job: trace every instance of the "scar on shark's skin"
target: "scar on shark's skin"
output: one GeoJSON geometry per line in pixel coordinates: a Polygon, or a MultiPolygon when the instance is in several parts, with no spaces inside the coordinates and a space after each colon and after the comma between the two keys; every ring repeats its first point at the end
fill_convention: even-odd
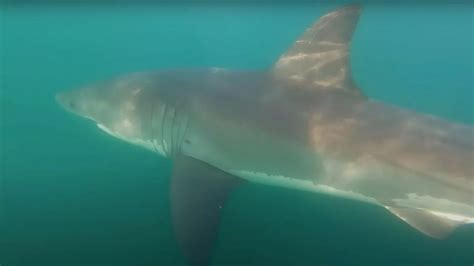
{"type": "Polygon", "coordinates": [[[351,78],[349,58],[350,43],[361,12],[360,6],[353,5],[340,8],[322,17],[305,31],[268,71],[234,71],[220,68],[155,71],[132,73],[76,90],[63,92],[56,96],[57,100],[66,110],[94,121],[100,129],[110,135],[173,160],[173,174],[171,178],[171,213],[176,239],[190,265],[209,265],[218,229],[221,211],[232,190],[242,183],[253,182],[331,195],[381,206],[421,232],[435,238],[445,238],[460,225],[474,222],[474,130],[472,126],[454,123],[430,115],[418,113],[368,99],[351,78]]]}

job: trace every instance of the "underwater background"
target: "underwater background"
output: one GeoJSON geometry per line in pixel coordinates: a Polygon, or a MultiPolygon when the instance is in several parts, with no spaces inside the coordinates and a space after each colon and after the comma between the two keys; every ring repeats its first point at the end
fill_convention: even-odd
{"type": "MultiPolygon", "coordinates": [[[[53,99],[56,92],[133,71],[187,67],[222,67],[244,69],[264,69],[269,67],[296,39],[317,18],[339,6],[344,2],[279,3],[247,2],[227,4],[210,2],[201,4],[136,2],[81,4],[46,2],[13,2],[0,4],[0,265],[186,265],[172,235],[168,191],[171,162],[147,151],[108,136],[92,123],[63,111],[53,99]]],[[[213,265],[472,265],[474,261],[474,225],[461,227],[448,239],[441,241],[424,236],[381,208],[332,197],[253,184],[235,190],[224,211],[217,247],[213,257],[213,265]]],[[[352,43],[351,59],[355,80],[369,97],[470,125],[474,125],[474,29],[474,5],[469,2],[381,4],[371,1],[366,3],[352,43]]]]}

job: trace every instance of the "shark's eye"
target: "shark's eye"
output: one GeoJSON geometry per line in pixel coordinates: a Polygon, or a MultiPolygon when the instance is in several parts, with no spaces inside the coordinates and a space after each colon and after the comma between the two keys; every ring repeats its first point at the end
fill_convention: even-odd
{"type": "Polygon", "coordinates": [[[74,102],[69,102],[69,104],[68,104],[71,109],[75,109],[76,105],[74,102]]]}

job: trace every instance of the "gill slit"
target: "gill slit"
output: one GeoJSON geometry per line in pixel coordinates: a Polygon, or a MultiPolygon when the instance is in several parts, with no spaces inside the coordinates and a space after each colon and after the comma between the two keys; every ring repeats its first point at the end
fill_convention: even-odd
{"type": "Polygon", "coordinates": [[[156,132],[158,130],[158,126],[156,117],[155,116],[160,114],[161,113],[156,111],[158,111],[154,102],[152,102],[151,117],[151,130],[152,134],[151,136],[153,147],[156,153],[160,153],[159,145],[158,144],[158,140],[156,139],[156,135],[153,133],[156,132]]]}
{"type": "Polygon", "coordinates": [[[185,110],[184,115],[184,117],[182,125],[179,132],[179,137],[180,145],[179,149],[181,150],[181,144],[182,146],[184,142],[186,137],[186,133],[188,128],[189,116],[189,112],[186,111],[188,110],[185,110]]]}
{"type": "Polygon", "coordinates": [[[173,107],[173,117],[171,122],[170,135],[171,146],[172,148],[170,156],[171,155],[176,155],[176,154],[178,150],[178,142],[177,137],[179,137],[179,136],[175,134],[176,129],[180,130],[179,129],[179,127],[176,123],[176,119],[178,115],[177,112],[177,105],[174,109],[173,107]]]}
{"type": "MultiPolygon", "coordinates": [[[[155,129],[155,123],[153,118],[154,116],[155,107],[154,102],[151,103],[150,114],[149,120],[150,122],[150,132],[153,133],[155,129]]],[[[150,136],[150,137],[152,145],[154,152],[157,152],[157,150],[153,135],[152,133],[150,136]]],[[[142,124],[142,128],[144,127],[142,124]]]]}
{"type": "Polygon", "coordinates": [[[165,154],[166,155],[168,154],[167,149],[165,137],[165,128],[166,116],[168,108],[167,109],[167,104],[163,104],[163,108],[164,108],[162,116],[161,127],[161,137],[162,147],[165,154]]]}
{"type": "Polygon", "coordinates": [[[180,108],[183,106],[171,106],[168,104],[160,104],[152,103],[151,108],[152,112],[151,115],[151,129],[153,137],[152,140],[153,148],[156,152],[164,155],[167,157],[176,156],[180,151],[182,143],[184,140],[188,126],[189,119],[187,110],[180,108]],[[156,134],[160,132],[162,134],[156,134]]]}

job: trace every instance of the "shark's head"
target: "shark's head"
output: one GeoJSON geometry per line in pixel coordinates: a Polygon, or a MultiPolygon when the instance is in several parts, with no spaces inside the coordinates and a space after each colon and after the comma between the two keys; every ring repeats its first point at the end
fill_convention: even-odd
{"type": "Polygon", "coordinates": [[[184,133],[185,123],[182,110],[178,110],[175,101],[170,101],[167,96],[172,88],[164,85],[160,76],[149,72],[143,72],[123,76],[110,80],[94,84],[77,89],[61,92],[56,95],[57,102],[65,109],[77,115],[94,121],[98,127],[113,136],[123,140],[149,149],[165,156],[176,153],[176,149],[178,149],[184,133]]]}
{"type": "MultiPolygon", "coordinates": [[[[94,85],[61,92],[56,94],[56,100],[64,109],[77,115],[94,121],[98,123],[110,122],[110,116],[114,113],[114,109],[115,104],[113,104],[104,92],[100,90],[101,86],[94,85]]],[[[108,93],[113,92],[109,88],[108,93]]]]}

